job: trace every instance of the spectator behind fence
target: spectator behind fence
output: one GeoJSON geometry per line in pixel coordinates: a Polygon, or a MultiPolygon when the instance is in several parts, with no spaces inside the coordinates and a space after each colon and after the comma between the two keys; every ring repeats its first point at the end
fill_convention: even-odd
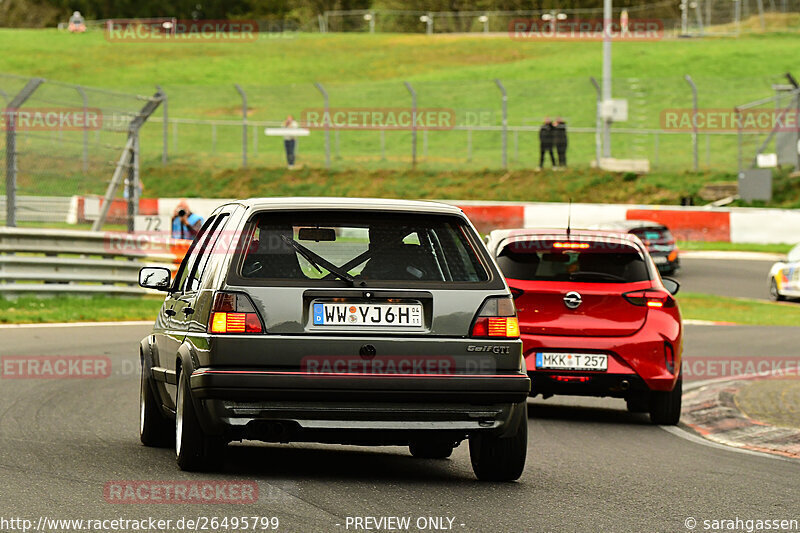
{"type": "Polygon", "coordinates": [[[186,200],[182,198],[176,206],[173,214],[172,223],[172,238],[177,239],[184,239],[193,240],[199,232],[204,222],[203,217],[191,212],[186,200]]]}
{"type": "Polygon", "coordinates": [[[558,155],[558,166],[563,168],[567,166],[567,160],[566,155],[568,142],[567,137],[567,127],[565,122],[559,117],[556,118],[553,124],[553,142],[556,148],[558,155]]]}
{"type": "Polygon", "coordinates": [[[83,17],[79,11],[75,11],[72,15],[69,20],[69,24],[68,28],[71,33],[82,33],[86,31],[85,21],[83,17]]]}
{"type": "Polygon", "coordinates": [[[545,117],[544,122],[540,128],[539,132],[540,148],[540,158],[539,169],[544,167],[545,154],[549,152],[552,166],[555,167],[556,164],[553,152],[553,125],[551,122],[549,117],[545,117]]]}
{"type": "MultiPolygon", "coordinates": [[[[295,169],[295,150],[297,141],[295,136],[288,135],[284,137],[284,143],[288,167],[290,169],[295,169]]],[[[288,115],[283,124],[284,128],[298,129],[298,124],[294,119],[292,115],[288,115]]]]}

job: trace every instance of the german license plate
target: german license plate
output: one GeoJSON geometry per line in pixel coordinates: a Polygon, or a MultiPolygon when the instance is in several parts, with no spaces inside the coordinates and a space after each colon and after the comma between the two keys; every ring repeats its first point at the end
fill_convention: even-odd
{"type": "Polygon", "coordinates": [[[573,353],[560,353],[536,352],[536,369],[576,370],[603,371],[607,371],[607,354],[573,353]]]}
{"type": "Polygon", "coordinates": [[[653,256],[653,259],[656,264],[666,264],[668,261],[666,256],[653,256]]]}
{"type": "Polygon", "coordinates": [[[317,302],[312,304],[313,325],[318,326],[335,326],[354,327],[358,326],[393,327],[401,327],[422,328],[422,305],[413,303],[399,304],[372,303],[368,304],[344,303],[321,303],[317,302]]]}

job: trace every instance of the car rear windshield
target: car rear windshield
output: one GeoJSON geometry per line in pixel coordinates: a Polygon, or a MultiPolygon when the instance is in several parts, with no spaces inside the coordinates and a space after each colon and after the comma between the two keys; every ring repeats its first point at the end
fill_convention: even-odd
{"type": "Polygon", "coordinates": [[[533,239],[515,241],[503,247],[497,258],[498,265],[507,278],[525,280],[622,283],[649,280],[650,276],[644,258],[637,248],[621,241],[611,240],[599,242],[575,240],[533,239]]]}
{"type": "Polygon", "coordinates": [[[254,218],[252,231],[239,271],[240,277],[250,280],[279,280],[307,282],[341,280],[367,287],[372,282],[392,281],[399,282],[483,282],[490,278],[476,250],[470,229],[459,217],[408,213],[338,212],[299,212],[265,213],[254,218]]]}
{"type": "Polygon", "coordinates": [[[673,241],[673,237],[668,229],[664,227],[644,227],[642,228],[637,228],[630,231],[630,233],[635,235],[641,239],[644,243],[665,244],[673,241]]]}

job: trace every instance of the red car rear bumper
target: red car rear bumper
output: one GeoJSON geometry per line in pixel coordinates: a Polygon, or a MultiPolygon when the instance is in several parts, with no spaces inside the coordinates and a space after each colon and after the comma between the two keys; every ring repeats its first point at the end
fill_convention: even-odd
{"type": "Polygon", "coordinates": [[[668,367],[669,360],[668,351],[672,351],[673,369],[680,369],[682,347],[681,342],[680,325],[676,329],[678,333],[667,337],[646,326],[633,335],[621,337],[522,335],[524,353],[528,372],[533,381],[531,394],[574,394],[624,396],[627,390],[642,388],[657,391],[669,391],[675,387],[678,371],[671,371],[668,367]],[[604,353],[608,355],[608,370],[604,371],[545,370],[536,368],[536,352],[561,352],[604,353]],[[578,380],[579,376],[590,378],[585,380],[578,380]]]}

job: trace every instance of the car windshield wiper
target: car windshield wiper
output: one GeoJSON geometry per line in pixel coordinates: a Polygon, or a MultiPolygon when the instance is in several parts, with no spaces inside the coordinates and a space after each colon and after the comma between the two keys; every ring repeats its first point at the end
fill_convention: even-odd
{"type": "Polygon", "coordinates": [[[320,273],[322,273],[320,267],[324,268],[338,277],[354,286],[356,280],[346,272],[293,239],[284,235],[281,235],[282,240],[291,246],[301,255],[320,273]]]}

